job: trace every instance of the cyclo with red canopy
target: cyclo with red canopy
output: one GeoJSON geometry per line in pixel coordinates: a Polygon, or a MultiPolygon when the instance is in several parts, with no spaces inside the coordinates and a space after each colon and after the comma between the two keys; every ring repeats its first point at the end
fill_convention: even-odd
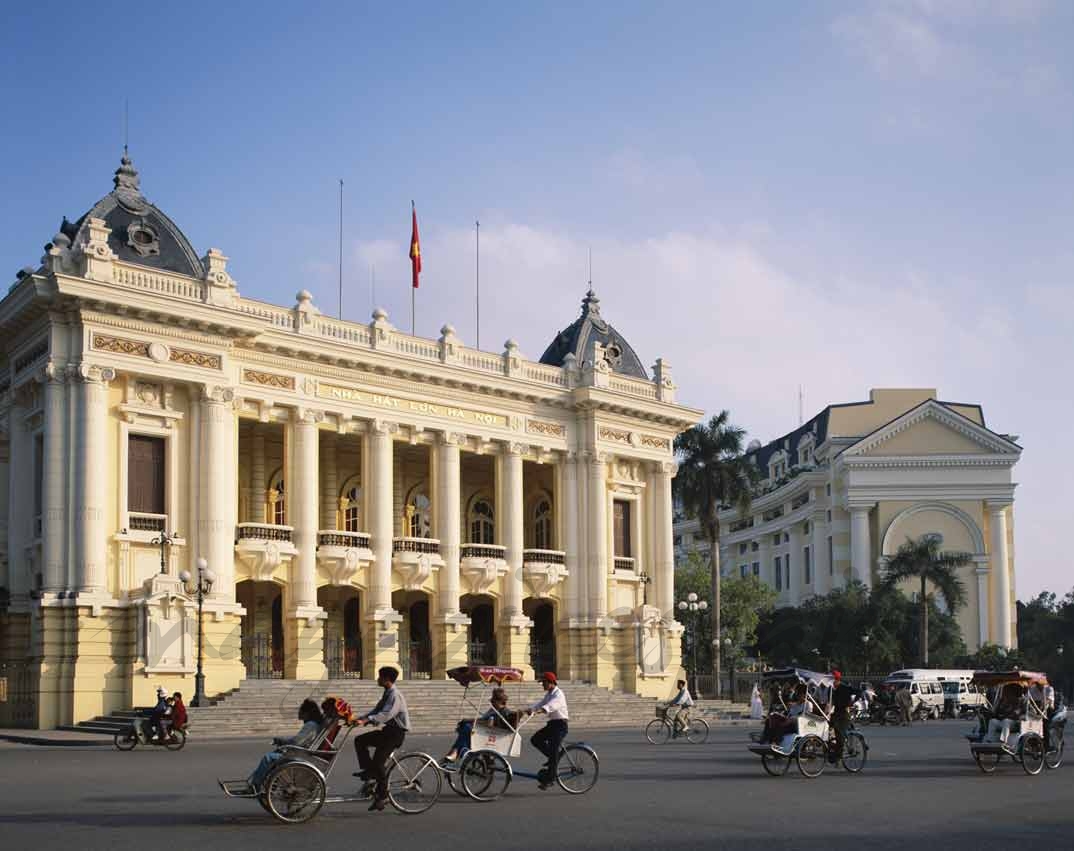
{"type": "Polygon", "coordinates": [[[1049,725],[1050,731],[1047,743],[1044,735],[1046,708],[1035,701],[1030,692],[1032,685],[1047,686],[1047,676],[1041,672],[1013,670],[1003,672],[977,671],[970,682],[980,688],[991,690],[992,699],[982,714],[982,725],[976,735],[968,735],[972,757],[983,773],[992,774],[1004,756],[1020,764],[1028,775],[1038,775],[1043,767],[1058,768],[1063,756],[1063,733],[1066,717],[1065,707],[1052,715],[1049,725]],[[1016,717],[997,718],[1000,713],[1016,717]]]}

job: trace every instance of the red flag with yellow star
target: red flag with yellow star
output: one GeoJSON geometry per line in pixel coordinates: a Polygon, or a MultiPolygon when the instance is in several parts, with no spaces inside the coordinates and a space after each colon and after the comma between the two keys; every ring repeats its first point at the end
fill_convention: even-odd
{"type": "Polygon", "coordinates": [[[412,232],[409,256],[412,263],[412,285],[415,290],[419,287],[419,278],[422,268],[420,244],[416,211],[412,200],[412,232]]]}

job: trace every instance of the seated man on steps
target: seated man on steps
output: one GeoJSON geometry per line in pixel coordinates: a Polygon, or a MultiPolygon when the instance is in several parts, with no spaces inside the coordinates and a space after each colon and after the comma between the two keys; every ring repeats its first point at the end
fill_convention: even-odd
{"type": "Polygon", "coordinates": [[[374,799],[369,809],[373,811],[382,811],[385,807],[388,795],[385,765],[392,753],[402,745],[410,728],[409,715],[405,698],[395,685],[399,673],[397,669],[385,666],[379,669],[377,682],[384,690],[380,699],[372,711],[357,719],[355,723],[360,726],[371,724],[379,725],[380,729],[363,734],[355,739],[355,747],[360,769],[355,775],[363,780],[373,780],[376,784],[374,799]]]}

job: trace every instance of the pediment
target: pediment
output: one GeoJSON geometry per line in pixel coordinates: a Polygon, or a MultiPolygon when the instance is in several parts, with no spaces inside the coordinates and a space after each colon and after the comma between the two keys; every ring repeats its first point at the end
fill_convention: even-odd
{"type": "Polygon", "coordinates": [[[1018,445],[934,400],[928,400],[848,447],[843,454],[850,457],[908,457],[974,455],[1020,455],[1021,450],[1018,445]]]}

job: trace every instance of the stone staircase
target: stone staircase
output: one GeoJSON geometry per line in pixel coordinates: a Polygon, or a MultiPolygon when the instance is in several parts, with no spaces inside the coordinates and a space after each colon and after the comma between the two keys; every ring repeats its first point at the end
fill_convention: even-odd
{"type": "MultiPolygon", "coordinates": [[[[191,729],[197,737],[237,735],[280,734],[297,727],[297,709],[302,700],[308,697],[319,701],[329,695],[343,698],[358,712],[369,711],[382,693],[373,681],[352,679],[321,681],[269,680],[244,680],[239,688],[213,701],[213,705],[199,708],[188,707],[191,729]]],[[[613,692],[589,683],[561,682],[568,700],[571,728],[643,728],[654,715],[655,700],[631,694],[613,692]]],[[[474,715],[474,709],[460,706],[464,688],[451,681],[409,680],[399,685],[406,697],[414,732],[449,732],[459,719],[474,715]]],[[[111,734],[128,725],[139,712],[131,709],[59,729],[111,734]]],[[[510,706],[517,707],[536,702],[543,693],[539,682],[507,685],[510,706]]],[[[733,716],[739,709],[725,701],[704,716],[709,720],[733,716]]],[[[471,685],[470,697],[480,707],[488,705],[485,690],[471,685]]]]}

